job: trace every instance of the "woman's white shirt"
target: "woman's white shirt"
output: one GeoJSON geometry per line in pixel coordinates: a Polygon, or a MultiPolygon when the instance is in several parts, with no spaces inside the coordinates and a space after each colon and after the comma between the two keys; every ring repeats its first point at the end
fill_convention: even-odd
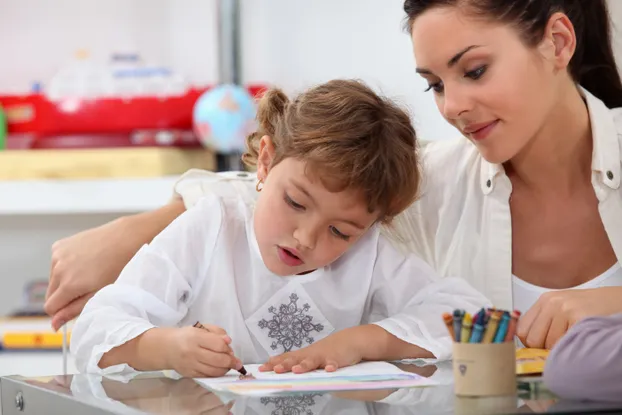
{"type": "MultiPolygon", "coordinates": [[[[427,145],[423,150],[424,176],[423,193],[421,199],[396,218],[393,228],[384,228],[382,232],[404,249],[421,257],[443,276],[458,276],[464,278],[485,295],[498,307],[510,309],[513,305],[512,256],[512,232],[509,200],[512,188],[503,166],[487,162],[470,142],[462,138],[458,140],[434,142],[427,145]]],[[[605,104],[587,91],[582,90],[588,106],[593,137],[592,183],[599,202],[598,209],[605,229],[619,262],[622,258],[622,192],[620,188],[621,177],[622,109],[608,109],[605,104]]]]}

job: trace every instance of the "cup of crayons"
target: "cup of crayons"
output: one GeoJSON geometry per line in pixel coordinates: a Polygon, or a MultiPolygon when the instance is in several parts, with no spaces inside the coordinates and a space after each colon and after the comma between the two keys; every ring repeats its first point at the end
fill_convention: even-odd
{"type": "Polygon", "coordinates": [[[473,316],[463,310],[455,310],[453,314],[445,313],[442,317],[450,335],[453,340],[453,359],[454,387],[456,395],[463,396],[494,396],[515,395],[517,391],[515,345],[514,339],[520,312],[515,310],[511,312],[494,308],[482,309],[473,316]]]}

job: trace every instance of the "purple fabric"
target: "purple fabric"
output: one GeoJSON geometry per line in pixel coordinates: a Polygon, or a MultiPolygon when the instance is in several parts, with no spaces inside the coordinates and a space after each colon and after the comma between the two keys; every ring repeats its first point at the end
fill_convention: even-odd
{"type": "Polygon", "coordinates": [[[567,333],[553,348],[547,360],[543,376],[545,384],[552,392],[565,399],[584,400],[615,401],[622,402],[622,313],[607,317],[595,317],[586,319],[573,326],[567,333]]]}

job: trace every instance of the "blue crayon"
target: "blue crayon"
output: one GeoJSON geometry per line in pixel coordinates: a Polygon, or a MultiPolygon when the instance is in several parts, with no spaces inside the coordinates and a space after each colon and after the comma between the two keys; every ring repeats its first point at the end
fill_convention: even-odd
{"type": "Polygon", "coordinates": [[[503,343],[505,339],[510,319],[510,316],[508,312],[504,312],[501,318],[498,329],[495,336],[493,340],[493,343],[503,343]]]}
{"type": "Polygon", "coordinates": [[[481,311],[477,314],[477,318],[473,324],[472,333],[469,342],[472,343],[480,343],[483,335],[484,329],[483,320],[484,322],[485,312],[481,311]]]}
{"type": "Polygon", "coordinates": [[[454,335],[454,339],[457,343],[461,341],[462,322],[465,311],[463,310],[455,310],[453,314],[453,323],[454,335]]]}

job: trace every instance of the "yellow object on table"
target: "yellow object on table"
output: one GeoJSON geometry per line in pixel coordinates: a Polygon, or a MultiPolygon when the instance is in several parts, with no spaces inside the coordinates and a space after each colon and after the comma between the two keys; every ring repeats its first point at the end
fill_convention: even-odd
{"type": "Polygon", "coordinates": [[[125,178],[136,178],[157,177],[181,174],[192,168],[215,170],[216,166],[216,157],[214,153],[206,149],[192,149],[149,147],[139,148],[66,149],[40,150],[14,150],[0,152],[0,180],[64,179],[125,178]]]}
{"type": "Polygon", "coordinates": [[[517,375],[535,375],[543,373],[546,360],[549,354],[549,350],[543,349],[523,348],[521,349],[517,349],[516,354],[516,361],[517,365],[516,369],[517,375]]]}
{"type": "MultiPolygon", "coordinates": [[[[2,347],[5,349],[62,349],[63,343],[63,335],[62,330],[56,333],[50,332],[7,332],[3,334],[2,341],[2,347]]],[[[68,333],[68,343],[72,333],[68,333]]]]}

